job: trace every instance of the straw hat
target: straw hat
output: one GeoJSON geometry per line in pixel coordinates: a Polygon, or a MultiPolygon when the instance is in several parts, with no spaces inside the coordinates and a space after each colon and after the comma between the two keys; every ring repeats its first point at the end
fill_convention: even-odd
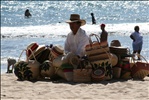
{"type": "Polygon", "coordinates": [[[80,19],[80,15],[78,14],[71,14],[70,16],[70,20],[67,20],[66,23],[81,22],[81,26],[82,26],[86,24],[86,21],[82,19],[80,19]]]}
{"type": "Polygon", "coordinates": [[[110,44],[110,46],[114,46],[118,47],[122,45],[121,44],[119,40],[112,40],[110,44]]]}
{"type": "Polygon", "coordinates": [[[56,46],[53,46],[51,51],[51,55],[56,58],[57,56],[62,55],[63,55],[64,51],[63,47],[59,45],[54,45],[56,46]]]}
{"type": "Polygon", "coordinates": [[[47,48],[46,47],[45,45],[39,45],[37,49],[35,50],[34,50],[33,54],[32,54],[27,58],[32,59],[34,58],[35,55],[35,57],[47,48]],[[33,55],[34,53],[34,57],[33,55]]]}
{"type": "Polygon", "coordinates": [[[33,52],[35,52],[39,45],[37,43],[33,42],[34,43],[30,43],[27,47],[26,55],[29,57],[32,53],[33,52]],[[31,48],[32,52],[30,50],[31,48]]]}

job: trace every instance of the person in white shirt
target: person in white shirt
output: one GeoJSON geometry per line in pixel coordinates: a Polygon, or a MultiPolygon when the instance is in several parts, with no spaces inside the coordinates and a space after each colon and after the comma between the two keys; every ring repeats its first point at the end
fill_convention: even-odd
{"type": "Polygon", "coordinates": [[[85,47],[88,43],[89,45],[89,38],[85,31],[86,30],[81,29],[80,27],[86,24],[86,21],[82,19],[80,19],[80,15],[76,14],[71,14],[70,16],[70,20],[67,20],[66,23],[68,23],[70,27],[71,31],[67,36],[66,40],[65,41],[64,50],[66,54],[69,52],[71,52],[75,54],[80,57],[83,57],[85,54],[85,47]]]}
{"type": "MultiPolygon", "coordinates": [[[[135,32],[133,32],[130,36],[130,37],[133,41],[132,45],[133,47],[133,54],[137,53],[140,54],[142,49],[143,41],[143,37],[139,31],[139,26],[135,26],[134,28],[135,32]]],[[[138,57],[138,60],[140,60],[140,57],[138,57]]]]}

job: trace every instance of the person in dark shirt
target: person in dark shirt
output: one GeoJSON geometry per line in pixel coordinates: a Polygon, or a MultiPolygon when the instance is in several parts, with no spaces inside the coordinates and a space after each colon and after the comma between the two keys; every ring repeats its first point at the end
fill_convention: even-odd
{"type": "Polygon", "coordinates": [[[92,19],[92,24],[96,24],[96,21],[93,13],[91,13],[92,19]]]}
{"type": "Polygon", "coordinates": [[[101,24],[100,27],[102,31],[100,35],[100,42],[102,42],[107,41],[108,37],[108,34],[106,30],[105,29],[105,24],[101,24]]]}

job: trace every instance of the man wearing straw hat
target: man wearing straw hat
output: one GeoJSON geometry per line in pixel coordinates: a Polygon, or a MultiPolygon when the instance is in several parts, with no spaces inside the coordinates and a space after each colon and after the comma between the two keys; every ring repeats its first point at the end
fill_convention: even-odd
{"type": "Polygon", "coordinates": [[[70,27],[71,31],[67,36],[65,43],[64,49],[65,51],[65,53],[71,52],[79,56],[80,57],[84,56],[85,54],[85,47],[88,43],[89,45],[89,39],[85,31],[86,30],[81,29],[80,27],[86,24],[86,21],[82,19],[80,19],[80,15],[76,14],[71,14],[70,16],[70,20],[67,20],[66,23],[68,23],[70,27]]]}

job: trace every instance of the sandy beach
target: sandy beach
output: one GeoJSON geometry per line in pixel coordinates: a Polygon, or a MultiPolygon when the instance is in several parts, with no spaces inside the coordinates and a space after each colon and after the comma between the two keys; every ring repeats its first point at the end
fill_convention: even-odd
{"type": "Polygon", "coordinates": [[[1,100],[14,100],[18,99],[23,100],[43,100],[56,99],[60,100],[65,99],[72,99],[70,100],[79,99],[91,99],[96,100],[94,99],[103,100],[149,100],[149,77],[145,77],[144,80],[114,80],[114,79],[110,81],[103,81],[99,83],[70,83],[63,81],[58,82],[54,82],[48,79],[46,80],[42,80],[33,82],[29,81],[21,81],[17,80],[17,77],[13,74],[2,74],[1,77],[1,100]]]}

